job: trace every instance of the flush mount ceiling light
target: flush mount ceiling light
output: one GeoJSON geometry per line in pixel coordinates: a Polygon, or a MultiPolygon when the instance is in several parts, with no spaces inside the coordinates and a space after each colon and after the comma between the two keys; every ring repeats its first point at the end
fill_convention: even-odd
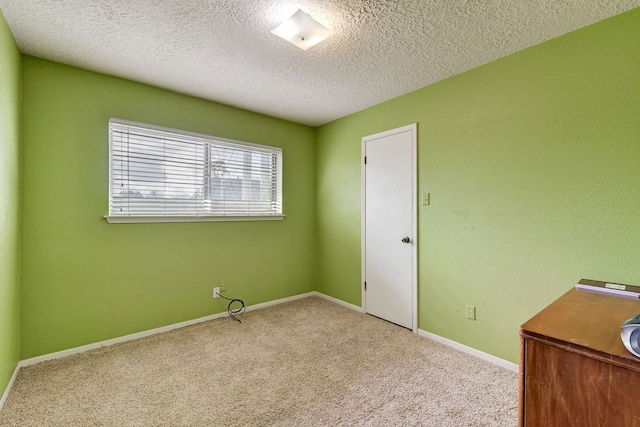
{"type": "Polygon", "coordinates": [[[314,20],[311,16],[299,9],[287,20],[273,30],[271,32],[305,51],[326,39],[333,33],[333,31],[314,20]]]}

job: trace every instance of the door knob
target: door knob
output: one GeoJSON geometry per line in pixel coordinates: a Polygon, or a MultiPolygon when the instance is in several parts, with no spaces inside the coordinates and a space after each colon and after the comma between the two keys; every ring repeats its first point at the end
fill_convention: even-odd
{"type": "Polygon", "coordinates": [[[407,236],[405,236],[402,240],[403,243],[410,243],[411,241],[411,239],[407,236]]]}

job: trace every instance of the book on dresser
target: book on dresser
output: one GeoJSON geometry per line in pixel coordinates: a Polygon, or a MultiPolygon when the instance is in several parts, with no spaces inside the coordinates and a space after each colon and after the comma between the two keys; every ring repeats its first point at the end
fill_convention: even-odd
{"type": "Polygon", "coordinates": [[[640,286],[628,285],[594,280],[586,279],[581,279],[575,286],[577,290],[602,293],[634,298],[640,298],[640,286]]]}

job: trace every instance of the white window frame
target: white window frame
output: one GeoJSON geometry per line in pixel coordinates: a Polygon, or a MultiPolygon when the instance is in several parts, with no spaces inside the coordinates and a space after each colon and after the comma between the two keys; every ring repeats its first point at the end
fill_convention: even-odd
{"type": "MultiPolygon", "coordinates": [[[[284,219],[282,200],[282,151],[281,147],[276,147],[224,138],[176,129],[110,117],[109,122],[109,214],[103,217],[110,223],[139,223],[162,222],[191,222],[280,220],[284,219]],[[274,185],[274,198],[275,210],[268,212],[263,210],[248,212],[218,212],[212,213],[205,208],[199,211],[194,207],[194,211],[186,214],[125,212],[119,213],[118,203],[114,199],[114,186],[117,182],[121,183],[123,179],[118,179],[118,173],[114,171],[114,136],[113,128],[129,127],[158,134],[164,134],[173,139],[204,144],[208,147],[225,149],[234,148],[257,153],[268,153],[276,158],[277,171],[274,177],[276,181],[274,185]]],[[[202,167],[208,171],[204,179],[211,183],[212,175],[211,159],[211,155],[208,150],[206,156],[203,156],[202,167]]],[[[211,189],[207,190],[203,180],[203,200],[205,205],[213,203],[211,196],[211,189]]],[[[245,204],[251,202],[244,200],[245,204]]]]}

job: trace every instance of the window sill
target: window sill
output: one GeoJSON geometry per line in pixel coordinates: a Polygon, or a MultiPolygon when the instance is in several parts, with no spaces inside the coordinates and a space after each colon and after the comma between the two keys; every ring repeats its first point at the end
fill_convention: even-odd
{"type": "Polygon", "coordinates": [[[199,222],[222,222],[245,221],[266,221],[283,220],[286,215],[260,216],[187,216],[115,216],[105,215],[104,217],[108,223],[176,223],[199,222]]]}

